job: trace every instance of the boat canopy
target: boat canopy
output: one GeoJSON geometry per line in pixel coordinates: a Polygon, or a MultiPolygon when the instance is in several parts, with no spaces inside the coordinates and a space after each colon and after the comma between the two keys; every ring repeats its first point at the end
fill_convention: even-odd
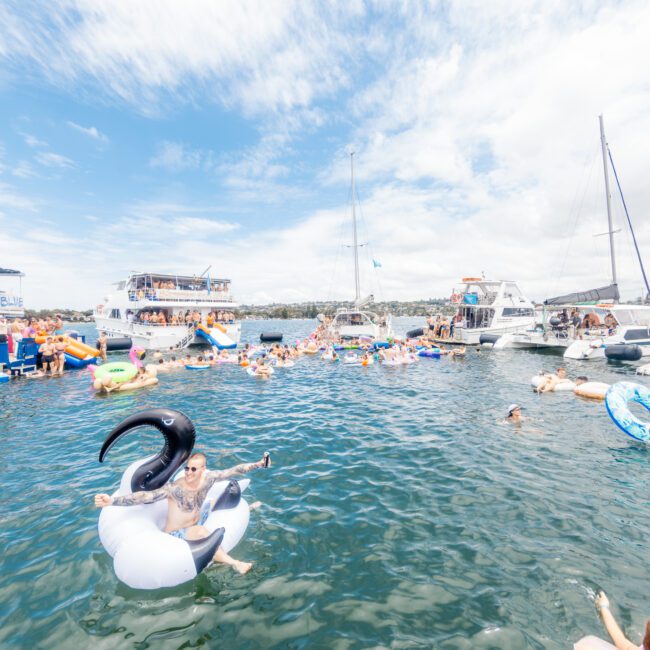
{"type": "Polygon", "coordinates": [[[228,290],[231,282],[229,279],[216,279],[208,277],[187,276],[147,273],[135,273],[131,275],[128,286],[130,290],[151,289],[172,289],[184,291],[214,290],[222,292],[228,290]]]}
{"type": "Polygon", "coordinates": [[[617,283],[608,285],[608,286],[581,292],[570,293],[565,295],[547,299],[543,304],[548,306],[559,305],[594,304],[604,302],[617,302],[620,297],[617,283]]]}
{"type": "Polygon", "coordinates": [[[24,277],[24,273],[20,272],[22,271],[14,270],[10,269],[0,268],[0,276],[22,277],[24,277]]]}

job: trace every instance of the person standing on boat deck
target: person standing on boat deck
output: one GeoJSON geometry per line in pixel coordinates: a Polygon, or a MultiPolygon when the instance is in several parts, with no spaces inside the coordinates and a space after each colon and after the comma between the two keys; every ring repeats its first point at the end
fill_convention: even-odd
{"type": "Polygon", "coordinates": [[[105,361],[107,360],[107,339],[106,332],[102,331],[98,339],[99,349],[100,355],[102,360],[105,361]]]}
{"type": "Polygon", "coordinates": [[[59,335],[56,339],[54,343],[55,350],[54,373],[60,375],[64,375],[65,357],[65,351],[66,345],[63,336],[59,335]]]}
{"type": "Polygon", "coordinates": [[[42,361],[43,370],[46,374],[49,371],[53,374],[55,367],[55,349],[52,337],[48,336],[45,343],[42,344],[39,349],[42,355],[41,361],[42,361]]]}
{"type": "MultiPolygon", "coordinates": [[[[127,506],[149,504],[165,499],[168,501],[168,513],[164,532],[187,541],[202,539],[208,536],[210,532],[203,526],[209,515],[213,504],[204,502],[210,488],[218,481],[226,480],[235,475],[246,473],[254,469],[270,466],[270,457],[267,452],[259,462],[241,464],[223,471],[211,471],[206,469],[206,456],[201,453],[194,453],[189,458],[185,469],[184,477],[157,490],[136,492],[125,496],[112,497],[107,494],[97,494],[94,498],[95,506],[101,508],[109,506],[127,506]]],[[[229,556],[220,546],[213,557],[214,561],[230,565],[241,574],[247,573],[252,568],[252,563],[238,561],[229,556]]],[[[261,506],[260,501],[250,505],[251,510],[261,506]]]]}
{"type": "Polygon", "coordinates": [[[650,619],[646,623],[644,637],[640,647],[628,640],[616,621],[610,610],[610,603],[605,593],[601,590],[596,597],[595,604],[597,610],[605,627],[617,650],[650,650],[650,619]]]}

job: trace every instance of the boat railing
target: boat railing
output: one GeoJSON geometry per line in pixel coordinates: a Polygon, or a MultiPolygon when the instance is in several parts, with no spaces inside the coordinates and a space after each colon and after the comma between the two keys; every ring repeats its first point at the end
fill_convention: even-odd
{"type": "MultiPolygon", "coordinates": [[[[134,326],[147,328],[152,327],[182,327],[186,326],[189,327],[194,328],[194,323],[174,323],[170,322],[162,323],[147,321],[134,320],[132,323],[134,326]]],[[[237,321],[231,319],[229,320],[222,320],[216,321],[214,322],[223,325],[233,324],[237,321]]],[[[203,321],[201,324],[206,325],[203,321]]]]}
{"type": "Polygon", "coordinates": [[[194,290],[160,289],[141,289],[137,290],[129,290],[128,295],[129,301],[134,302],[143,300],[181,302],[195,302],[199,301],[208,302],[234,302],[232,297],[229,292],[220,291],[194,290]]]}

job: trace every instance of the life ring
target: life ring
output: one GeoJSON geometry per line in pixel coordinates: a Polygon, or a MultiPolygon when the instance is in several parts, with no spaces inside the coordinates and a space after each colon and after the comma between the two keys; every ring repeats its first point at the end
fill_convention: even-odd
{"type": "Polygon", "coordinates": [[[628,402],[632,401],[640,404],[650,411],[650,389],[634,382],[618,382],[610,387],[605,397],[605,405],[612,420],[622,431],[631,437],[644,442],[650,442],[650,424],[640,421],[629,409],[628,402]]]}
{"type": "Polygon", "coordinates": [[[482,278],[472,277],[465,277],[467,278],[462,278],[461,281],[465,283],[477,282],[481,282],[483,280],[482,278]]]}
{"type": "Polygon", "coordinates": [[[609,384],[601,382],[586,382],[575,387],[574,392],[577,395],[581,397],[592,399],[604,400],[608,389],[611,388],[609,384]]]}
{"type": "Polygon", "coordinates": [[[187,364],[186,363],[185,368],[189,370],[206,370],[212,367],[208,364],[187,364]]]}
{"type": "Polygon", "coordinates": [[[138,369],[134,364],[126,362],[114,362],[98,366],[94,372],[94,378],[101,380],[106,377],[110,377],[115,383],[123,383],[132,379],[137,375],[138,369]]]}
{"type": "Polygon", "coordinates": [[[244,367],[248,367],[250,364],[250,362],[248,361],[242,361],[241,363],[240,361],[240,366],[244,367]]]}
{"type": "MultiPolygon", "coordinates": [[[[575,383],[569,379],[559,380],[554,389],[555,392],[568,391],[573,391],[576,387],[575,383]]],[[[538,388],[544,379],[546,375],[536,375],[531,378],[531,385],[534,389],[538,388]]]]}
{"type": "Polygon", "coordinates": [[[430,358],[440,358],[441,352],[439,348],[434,348],[430,349],[424,348],[418,351],[417,356],[421,357],[430,358]]]}
{"type": "MultiPolygon", "coordinates": [[[[210,532],[209,536],[201,540],[187,541],[163,532],[167,514],[167,499],[134,507],[109,506],[102,508],[98,525],[100,540],[105,549],[113,558],[115,573],[119,580],[135,589],[151,589],[176,586],[192,579],[208,566],[219,545],[228,553],[242,539],[248,525],[249,507],[240,494],[248,487],[250,479],[237,481],[221,481],[214,484],[206,496],[203,507],[209,502],[211,511],[204,525],[210,532]]],[[[100,451],[99,459],[102,463],[108,451],[119,438],[135,427],[152,426],[158,429],[165,438],[165,443],[159,454],[133,462],[122,475],[119,489],[111,496],[124,496],[137,491],[158,489],[171,480],[190,455],[195,441],[195,425],[182,413],[173,409],[157,408],[140,412],[127,418],[108,435],[100,451]]]]}

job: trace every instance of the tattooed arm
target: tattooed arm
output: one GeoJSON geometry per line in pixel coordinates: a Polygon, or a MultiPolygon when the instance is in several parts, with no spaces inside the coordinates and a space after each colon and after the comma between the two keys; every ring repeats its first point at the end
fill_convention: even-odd
{"type": "Polygon", "coordinates": [[[228,469],[224,470],[206,471],[206,479],[212,483],[221,480],[227,479],[237,474],[243,474],[258,468],[266,467],[270,466],[270,456],[266,452],[264,456],[260,461],[252,463],[246,463],[240,464],[228,469]]]}
{"type": "Polygon", "coordinates": [[[168,497],[169,495],[169,488],[167,485],[157,490],[151,491],[142,491],[123,496],[113,497],[106,494],[99,494],[95,496],[95,507],[104,507],[112,505],[119,506],[127,506],[143,504],[150,504],[168,497]]]}

